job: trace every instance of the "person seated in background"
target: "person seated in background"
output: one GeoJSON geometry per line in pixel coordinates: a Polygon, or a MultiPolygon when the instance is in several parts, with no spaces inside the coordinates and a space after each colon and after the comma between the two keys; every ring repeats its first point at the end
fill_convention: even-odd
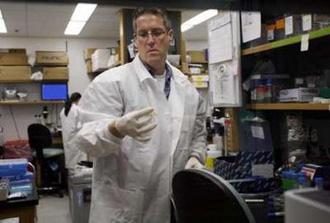
{"type": "Polygon", "coordinates": [[[78,112],[77,105],[81,97],[81,94],[75,91],[66,102],[60,114],[62,130],[63,145],[64,149],[65,161],[65,166],[69,171],[74,169],[78,162],[82,161],[87,159],[87,155],[78,149],[76,145],[72,144],[71,140],[77,131],[78,121],[78,112]]]}

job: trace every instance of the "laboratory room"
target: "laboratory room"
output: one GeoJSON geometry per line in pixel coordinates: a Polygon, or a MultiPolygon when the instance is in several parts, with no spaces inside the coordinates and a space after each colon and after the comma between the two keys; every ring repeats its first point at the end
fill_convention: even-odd
{"type": "Polygon", "coordinates": [[[0,223],[262,223],[329,223],[330,211],[330,7],[320,0],[263,1],[259,0],[177,1],[105,1],[0,1],[0,223]]]}

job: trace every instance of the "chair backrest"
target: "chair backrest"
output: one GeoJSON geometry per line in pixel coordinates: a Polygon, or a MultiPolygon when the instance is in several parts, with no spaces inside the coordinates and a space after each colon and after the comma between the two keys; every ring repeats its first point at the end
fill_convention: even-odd
{"type": "Polygon", "coordinates": [[[28,126],[28,133],[29,143],[31,148],[36,150],[37,156],[38,159],[43,158],[42,149],[46,147],[50,147],[52,144],[52,137],[49,129],[45,126],[41,124],[37,123],[34,123],[28,126]]]}
{"type": "Polygon", "coordinates": [[[178,223],[199,223],[203,222],[212,223],[255,223],[255,220],[248,206],[234,188],[222,178],[206,170],[192,169],[179,171],[174,177],[172,183],[173,197],[176,209],[176,214],[178,223]]]}

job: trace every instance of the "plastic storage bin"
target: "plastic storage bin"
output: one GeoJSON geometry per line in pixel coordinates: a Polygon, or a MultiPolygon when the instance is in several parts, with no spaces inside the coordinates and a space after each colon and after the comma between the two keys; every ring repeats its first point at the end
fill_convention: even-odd
{"type": "Polygon", "coordinates": [[[4,160],[0,160],[0,177],[9,176],[21,175],[25,175],[28,163],[27,159],[2,159],[4,160]]]}

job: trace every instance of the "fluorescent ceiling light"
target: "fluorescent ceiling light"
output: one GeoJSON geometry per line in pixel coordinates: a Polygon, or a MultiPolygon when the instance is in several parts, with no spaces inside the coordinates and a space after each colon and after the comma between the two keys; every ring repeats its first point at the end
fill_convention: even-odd
{"type": "Polygon", "coordinates": [[[97,6],[97,4],[78,3],[65,30],[64,33],[66,35],[78,35],[81,31],[92,14],[97,6]]]}
{"type": "Polygon", "coordinates": [[[5,23],[3,19],[0,19],[0,33],[7,33],[7,29],[5,23]]]}
{"type": "Polygon", "coordinates": [[[205,11],[193,17],[185,22],[181,24],[181,31],[184,32],[199,24],[204,22],[218,14],[218,10],[214,9],[210,9],[205,11]]]}
{"type": "Polygon", "coordinates": [[[0,33],[7,33],[7,30],[5,22],[3,18],[3,16],[0,8],[0,33]]]}
{"type": "Polygon", "coordinates": [[[69,21],[69,22],[64,32],[65,35],[78,35],[81,31],[85,25],[86,22],[82,21],[69,21]]]}
{"type": "Polygon", "coordinates": [[[90,17],[94,11],[97,6],[97,4],[90,4],[82,3],[78,3],[72,15],[70,20],[73,21],[87,21],[90,17]]]}

